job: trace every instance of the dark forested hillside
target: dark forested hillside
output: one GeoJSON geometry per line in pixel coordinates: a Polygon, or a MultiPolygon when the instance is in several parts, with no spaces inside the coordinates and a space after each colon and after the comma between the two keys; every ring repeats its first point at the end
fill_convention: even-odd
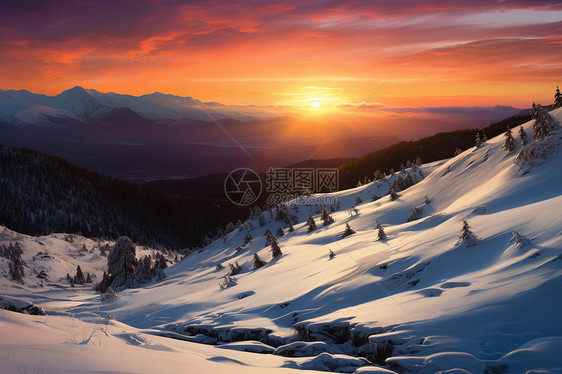
{"type": "MultiPolygon", "coordinates": [[[[401,164],[405,164],[409,160],[413,162],[418,156],[425,163],[452,157],[457,148],[465,150],[475,145],[475,137],[478,130],[457,130],[452,132],[440,133],[414,141],[403,141],[391,146],[368,154],[343,165],[339,166],[339,189],[347,189],[357,186],[358,181],[363,182],[365,178],[372,179],[376,170],[388,173],[391,169],[399,170],[401,164]]],[[[492,124],[480,131],[481,138],[484,132],[488,138],[494,137],[504,132],[508,126],[512,128],[531,120],[531,114],[514,116],[492,124]]]]}
{"type": "Polygon", "coordinates": [[[161,244],[174,249],[198,246],[202,244],[205,236],[213,237],[218,228],[247,217],[247,211],[226,201],[206,199],[199,199],[173,195],[166,192],[108,177],[75,166],[60,158],[30,150],[0,146],[0,223],[16,231],[33,235],[40,235],[55,232],[80,232],[85,236],[115,238],[125,235],[142,244],[156,245],[161,244]]]}

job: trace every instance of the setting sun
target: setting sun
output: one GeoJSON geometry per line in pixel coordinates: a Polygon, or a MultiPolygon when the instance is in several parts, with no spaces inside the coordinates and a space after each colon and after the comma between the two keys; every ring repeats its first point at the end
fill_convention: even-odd
{"type": "Polygon", "coordinates": [[[314,101],[312,104],[313,107],[317,109],[318,107],[319,109],[320,105],[318,101],[314,101]]]}

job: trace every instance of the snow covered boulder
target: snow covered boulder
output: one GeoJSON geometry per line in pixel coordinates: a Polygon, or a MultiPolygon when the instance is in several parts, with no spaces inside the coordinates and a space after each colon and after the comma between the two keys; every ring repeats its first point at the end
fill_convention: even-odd
{"type": "Polygon", "coordinates": [[[308,360],[296,362],[292,361],[287,362],[285,366],[298,368],[306,370],[315,370],[342,373],[353,373],[360,367],[367,365],[372,365],[367,359],[338,354],[333,355],[328,353],[323,353],[308,360]]]}
{"type": "Polygon", "coordinates": [[[33,315],[46,315],[46,314],[43,308],[39,306],[34,304],[30,301],[26,299],[14,297],[1,296],[0,299],[0,308],[3,309],[20,313],[28,314],[33,315]]]}
{"type": "Polygon", "coordinates": [[[235,342],[223,344],[219,345],[218,348],[228,349],[240,351],[251,352],[256,353],[269,354],[274,352],[275,348],[263,343],[256,341],[246,341],[242,342],[235,342]]]}
{"type": "Polygon", "coordinates": [[[411,371],[419,371],[425,373],[435,373],[439,371],[449,373],[461,373],[465,372],[472,373],[483,373],[486,369],[486,365],[472,355],[464,352],[443,352],[424,357],[410,356],[400,356],[388,358],[386,361],[393,370],[402,371],[408,370],[411,371]]]}
{"type": "Polygon", "coordinates": [[[518,348],[510,352],[495,362],[490,362],[488,366],[493,367],[497,366],[502,367],[508,366],[510,372],[531,373],[559,373],[562,366],[562,358],[560,354],[562,351],[562,336],[552,336],[534,339],[524,344],[518,348]]]}
{"type": "Polygon", "coordinates": [[[330,353],[334,354],[339,353],[343,353],[338,348],[319,341],[313,342],[308,342],[296,341],[279,347],[273,352],[274,354],[289,357],[299,357],[316,356],[322,353],[330,353]]]}

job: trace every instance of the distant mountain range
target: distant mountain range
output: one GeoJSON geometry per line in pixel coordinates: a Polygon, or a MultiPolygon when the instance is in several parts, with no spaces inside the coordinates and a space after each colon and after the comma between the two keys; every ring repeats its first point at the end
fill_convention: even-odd
{"type": "MultiPolygon", "coordinates": [[[[335,131],[339,123],[335,113],[314,117],[281,114],[264,107],[229,106],[214,102],[201,102],[193,98],[157,93],[139,96],[105,93],[77,86],[52,97],[23,90],[0,90],[0,145],[29,148],[64,158],[79,166],[94,170],[102,174],[139,182],[159,180],[184,179],[229,172],[240,167],[248,167],[262,173],[270,167],[283,167],[309,159],[356,158],[399,142],[454,129],[465,128],[467,123],[483,125],[518,113],[520,109],[502,106],[475,108],[452,107],[434,108],[384,108],[392,119],[375,121],[369,117],[353,119],[355,123],[335,131]],[[402,111],[415,112],[415,116],[403,116],[402,111]],[[420,119],[420,112],[429,113],[431,117],[420,119]]],[[[192,183],[184,182],[182,188],[192,183]]]]}
{"type": "Polygon", "coordinates": [[[157,92],[141,96],[123,95],[115,93],[104,93],[91,89],[87,89],[77,86],[54,96],[33,93],[26,90],[0,90],[0,121],[19,126],[62,126],[70,124],[121,123],[125,122],[143,124],[156,121],[162,123],[166,123],[177,120],[188,119],[207,121],[211,119],[208,114],[201,110],[202,105],[209,109],[212,116],[217,119],[232,118],[247,118],[246,116],[227,110],[226,106],[215,102],[203,103],[190,97],[183,97],[165,94],[157,92]]]}

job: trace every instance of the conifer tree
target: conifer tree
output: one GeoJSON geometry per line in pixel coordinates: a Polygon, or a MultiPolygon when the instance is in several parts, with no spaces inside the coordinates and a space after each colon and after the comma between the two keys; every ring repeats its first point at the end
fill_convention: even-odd
{"type": "Polygon", "coordinates": [[[331,248],[329,251],[329,259],[331,259],[335,257],[336,256],[335,252],[331,251],[333,250],[331,248]]]}
{"type": "Polygon", "coordinates": [[[533,139],[538,140],[544,139],[550,135],[558,126],[557,122],[548,112],[545,108],[539,107],[536,113],[535,118],[535,122],[533,126],[533,139]]]}
{"type": "Polygon", "coordinates": [[[355,201],[355,205],[358,205],[362,203],[363,201],[358,194],[357,196],[356,194],[355,201]]]}
{"type": "Polygon", "coordinates": [[[291,222],[289,222],[288,227],[288,232],[290,233],[294,231],[294,228],[291,222]]]}
{"type": "Polygon", "coordinates": [[[266,238],[266,242],[265,244],[266,246],[271,244],[271,238],[274,237],[272,232],[268,229],[267,229],[264,234],[264,235],[266,238]]]}
{"type": "Polygon", "coordinates": [[[271,241],[271,245],[272,257],[275,258],[282,255],[282,252],[280,247],[278,243],[276,238],[272,236],[271,241]]]}
{"type": "Polygon", "coordinates": [[[25,262],[23,260],[21,256],[21,249],[16,241],[15,247],[12,247],[11,242],[8,248],[9,252],[11,247],[10,259],[9,268],[9,273],[12,280],[21,284],[24,283],[23,279],[25,275],[24,272],[24,266],[25,262]]]}
{"type": "Polygon", "coordinates": [[[92,281],[91,274],[88,272],[86,276],[86,280],[85,283],[90,284],[88,283],[93,283],[92,281]]]}
{"type": "Polygon", "coordinates": [[[261,259],[257,253],[254,253],[253,266],[256,269],[263,267],[266,263],[262,260],[261,259]]]}
{"type": "Polygon", "coordinates": [[[524,147],[525,146],[528,144],[527,135],[524,129],[523,130],[523,126],[520,126],[519,133],[520,138],[522,146],[524,147]]]}
{"type": "Polygon", "coordinates": [[[77,266],[76,275],[74,279],[74,283],[82,285],[85,284],[86,280],[80,265],[77,266]]]}
{"type": "Polygon", "coordinates": [[[399,196],[395,191],[394,189],[391,189],[389,193],[390,196],[390,200],[393,201],[397,200],[399,197],[399,196]]]}
{"type": "Polygon", "coordinates": [[[259,225],[263,227],[266,224],[265,217],[263,214],[264,213],[260,213],[259,218],[258,216],[258,221],[259,225]]]}
{"type": "Polygon", "coordinates": [[[238,262],[235,262],[235,264],[229,263],[230,271],[230,275],[232,276],[236,275],[241,271],[241,267],[238,262]]]}
{"type": "Polygon", "coordinates": [[[383,228],[379,222],[376,223],[376,228],[378,231],[378,239],[381,240],[381,241],[386,239],[387,237],[385,233],[383,228]]]}
{"type": "Polygon", "coordinates": [[[514,142],[511,129],[508,126],[504,135],[505,135],[505,141],[502,147],[502,149],[507,150],[505,151],[509,152],[513,151],[514,147],[514,142]]]}
{"type": "Polygon", "coordinates": [[[347,222],[346,224],[346,228],[343,233],[341,237],[344,238],[351,235],[355,234],[355,231],[352,229],[351,228],[347,222]]]}
{"type": "Polygon", "coordinates": [[[411,222],[412,221],[417,220],[420,218],[422,211],[423,210],[419,207],[412,207],[411,210],[411,215],[407,218],[407,222],[411,222]]]}
{"type": "Polygon", "coordinates": [[[322,211],[321,215],[321,219],[323,223],[323,226],[326,226],[334,222],[334,220],[325,208],[323,208],[322,211]]]}
{"type": "Polygon", "coordinates": [[[316,230],[317,227],[314,219],[311,214],[309,217],[307,221],[308,227],[307,232],[310,232],[316,230]]]}
{"type": "Polygon", "coordinates": [[[480,133],[478,131],[475,138],[475,144],[477,148],[480,147],[483,143],[480,137],[480,133]]]}
{"type": "Polygon", "coordinates": [[[279,227],[276,231],[276,236],[279,238],[284,236],[284,232],[282,227],[279,227]]]}
{"type": "Polygon", "coordinates": [[[247,233],[244,238],[244,243],[242,244],[246,245],[250,243],[253,238],[251,234],[252,233],[247,233]]]}
{"type": "Polygon", "coordinates": [[[459,235],[458,234],[459,240],[456,245],[465,243],[467,247],[474,246],[477,244],[477,239],[476,237],[470,229],[470,227],[467,221],[463,219],[463,226],[459,235]]]}

